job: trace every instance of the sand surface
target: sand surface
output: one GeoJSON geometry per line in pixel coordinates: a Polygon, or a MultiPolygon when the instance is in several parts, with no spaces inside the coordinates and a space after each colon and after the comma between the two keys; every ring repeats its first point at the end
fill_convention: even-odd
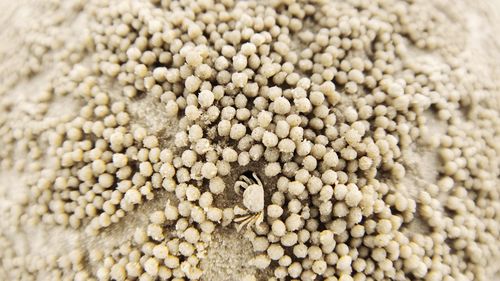
{"type": "MultiPolygon", "coordinates": [[[[42,224],[33,226],[24,226],[19,229],[2,229],[3,235],[14,244],[18,255],[29,254],[45,255],[66,253],[75,247],[111,249],[126,242],[138,226],[146,226],[148,214],[165,204],[170,195],[159,192],[154,199],[140,207],[118,223],[111,226],[95,237],[78,230],[74,230],[60,226],[46,226],[42,224]]],[[[14,1],[0,0],[0,7],[0,43],[0,87],[8,87],[7,95],[16,96],[16,106],[21,106],[27,100],[31,99],[39,93],[52,77],[51,67],[53,63],[50,59],[40,64],[40,71],[28,78],[11,84],[9,78],[12,69],[19,65],[26,58],[23,53],[17,53],[25,43],[25,30],[37,25],[37,21],[47,16],[52,16],[48,7],[51,1],[41,1],[32,0],[14,1]]],[[[461,2],[467,20],[464,24],[467,41],[466,48],[460,53],[476,63],[478,77],[487,76],[497,80],[500,75],[500,40],[498,36],[500,32],[500,1],[482,2],[470,1],[466,3],[461,2]]],[[[248,273],[256,273],[255,269],[247,265],[253,254],[251,244],[235,232],[225,230],[216,232],[215,238],[208,248],[207,259],[202,261],[202,266],[206,271],[205,280],[235,280],[248,273]]],[[[416,144],[413,150],[404,155],[409,164],[410,170],[402,183],[407,189],[408,197],[416,196],[416,188],[423,184],[436,182],[439,166],[438,157],[435,150],[416,144]]],[[[160,135],[162,144],[167,145],[171,140],[171,134],[176,125],[166,116],[154,101],[145,98],[130,102],[132,124],[139,124],[160,135]]],[[[30,175],[19,173],[13,170],[0,170],[0,220],[8,220],[10,216],[16,215],[16,209],[11,209],[12,202],[21,202],[28,191],[24,181],[29,179],[30,175]]],[[[59,16],[64,23],[60,25],[60,31],[70,38],[79,32],[81,23],[87,19],[78,16],[78,12],[68,7],[68,14],[59,16]]],[[[57,115],[70,114],[80,106],[70,99],[63,98],[56,101],[50,111],[57,115]]],[[[430,114],[428,124],[430,135],[444,134],[444,125],[430,114]]],[[[415,53],[423,59],[440,60],[439,56],[415,53]]],[[[416,221],[414,231],[426,232],[426,226],[416,221]]],[[[96,265],[89,261],[86,265],[90,273],[96,271],[96,265]]],[[[7,280],[5,273],[0,262],[0,280],[7,280]]],[[[269,272],[260,272],[258,276],[264,276],[269,272]]],[[[58,52],[57,48],[51,51],[55,56],[58,52]]],[[[500,104],[500,93],[497,91],[498,101],[500,104]]]]}

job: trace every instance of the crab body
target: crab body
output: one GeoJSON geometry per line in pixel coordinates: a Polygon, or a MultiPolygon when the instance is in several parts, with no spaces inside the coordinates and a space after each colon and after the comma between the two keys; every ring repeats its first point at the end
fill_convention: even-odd
{"type": "Polygon", "coordinates": [[[263,184],[254,172],[252,175],[254,179],[254,181],[244,175],[240,176],[239,180],[235,184],[234,188],[236,193],[240,195],[241,191],[240,188],[244,188],[243,197],[243,203],[245,210],[239,207],[235,207],[235,214],[240,216],[233,220],[238,223],[237,230],[240,231],[246,225],[248,230],[254,223],[258,226],[263,222],[264,214],[264,191],[263,184]]]}
{"type": "Polygon", "coordinates": [[[264,207],[264,190],[262,186],[254,184],[255,185],[251,185],[246,188],[243,194],[243,204],[249,211],[253,213],[257,213],[262,211],[264,207]]]}

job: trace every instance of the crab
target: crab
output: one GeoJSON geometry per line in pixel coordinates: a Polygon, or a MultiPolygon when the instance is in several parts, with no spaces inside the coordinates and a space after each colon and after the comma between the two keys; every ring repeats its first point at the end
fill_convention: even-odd
{"type": "Polygon", "coordinates": [[[242,215],[234,219],[234,221],[239,224],[235,227],[239,233],[242,228],[246,226],[248,230],[253,225],[259,226],[263,222],[264,216],[264,189],[261,181],[254,172],[253,174],[252,172],[253,180],[244,175],[240,176],[239,180],[235,182],[234,189],[237,194],[241,194],[240,188],[244,188],[243,197],[243,204],[246,209],[243,209],[237,206],[234,209],[236,215],[242,215]]]}

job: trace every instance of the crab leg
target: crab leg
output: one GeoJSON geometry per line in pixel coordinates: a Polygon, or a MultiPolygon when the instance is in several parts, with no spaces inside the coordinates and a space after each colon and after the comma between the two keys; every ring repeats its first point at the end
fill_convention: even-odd
{"type": "Polygon", "coordinates": [[[244,227],[244,223],[243,223],[236,225],[236,228],[237,232],[240,232],[243,227],[244,227]]]}
{"type": "Polygon", "coordinates": [[[261,186],[263,186],[262,182],[261,181],[257,176],[255,172],[252,173],[252,174],[257,183],[261,186]]]}
{"type": "Polygon", "coordinates": [[[250,215],[246,215],[241,217],[235,218],[234,219],[235,222],[240,222],[244,221],[250,217],[252,216],[250,215]]]}
{"type": "Polygon", "coordinates": [[[252,180],[250,180],[247,176],[243,175],[241,175],[240,178],[242,179],[249,185],[253,184],[252,180]]]}
{"type": "Polygon", "coordinates": [[[256,219],[255,223],[257,226],[261,224],[263,221],[264,217],[264,213],[263,212],[259,212],[261,213],[256,214],[256,219]]]}
{"type": "Polygon", "coordinates": [[[248,216],[244,216],[239,218],[235,218],[234,221],[237,222],[241,222],[240,224],[236,226],[237,232],[240,232],[243,227],[245,227],[245,225],[248,225],[252,218],[249,214],[248,216]]]}
{"type": "Polygon", "coordinates": [[[263,221],[263,212],[261,212],[256,214],[244,216],[237,218],[234,219],[235,222],[240,222],[240,224],[236,226],[237,231],[239,232],[242,228],[246,226],[247,229],[249,229],[254,225],[259,226],[263,221]]]}
{"type": "Polygon", "coordinates": [[[254,214],[251,219],[251,224],[248,225],[248,229],[249,228],[253,225],[255,225],[256,220],[258,220],[258,214],[254,214]]]}

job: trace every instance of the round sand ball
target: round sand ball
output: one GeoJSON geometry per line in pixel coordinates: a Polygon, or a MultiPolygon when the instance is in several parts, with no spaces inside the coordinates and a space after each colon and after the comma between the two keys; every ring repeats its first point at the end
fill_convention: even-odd
{"type": "Polygon", "coordinates": [[[234,84],[237,87],[242,88],[247,84],[248,80],[248,76],[244,73],[233,73],[231,79],[231,80],[234,84]]]}
{"type": "Polygon", "coordinates": [[[199,102],[202,107],[207,108],[211,106],[213,104],[214,100],[214,95],[211,91],[207,90],[203,90],[199,93],[198,100],[199,102]]]}
{"type": "Polygon", "coordinates": [[[401,96],[404,94],[404,90],[402,86],[396,83],[393,83],[388,87],[387,92],[388,94],[393,97],[397,97],[396,98],[401,96]]]}
{"type": "Polygon", "coordinates": [[[220,222],[223,216],[223,212],[222,210],[218,208],[210,207],[207,211],[207,218],[212,221],[216,222],[220,222]]]}
{"type": "Polygon", "coordinates": [[[283,214],[283,210],[280,206],[275,204],[270,204],[272,205],[268,205],[267,210],[267,215],[271,217],[272,218],[279,218],[283,214]]]}
{"type": "Polygon", "coordinates": [[[296,146],[293,140],[286,138],[288,139],[283,139],[279,142],[278,147],[280,151],[280,152],[287,153],[293,153],[295,150],[296,146]]]}
{"type": "Polygon", "coordinates": [[[214,194],[220,194],[224,191],[225,187],[225,183],[223,179],[219,177],[215,177],[210,179],[209,186],[210,192],[214,194]]]}
{"type": "Polygon", "coordinates": [[[282,221],[278,220],[275,220],[272,224],[271,230],[272,228],[272,233],[277,236],[280,237],[285,235],[287,230],[285,225],[282,221]]]}
{"type": "Polygon", "coordinates": [[[159,264],[158,260],[155,258],[151,257],[146,261],[144,265],[144,269],[149,275],[153,276],[157,276],[159,268],[158,269],[159,264]]]}
{"type": "Polygon", "coordinates": [[[157,138],[154,136],[148,136],[144,138],[143,142],[144,146],[151,149],[157,147],[159,143],[157,138]]]}
{"type": "Polygon", "coordinates": [[[356,188],[358,187],[350,187],[345,197],[346,204],[350,207],[354,207],[358,205],[361,201],[363,197],[363,194],[356,188]]]}
{"type": "Polygon", "coordinates": [[[225,161],[229,162],[233,162],[237,161],[238,157],[238,153],[233,149],[229,147],[225,148],[224,149],[222,152],[222,156],[225,161]]]}
{"type": "Polygon", "coordinates": [[[290,102],[284,97],[279,97],[275,99],[274,104],[274,112],[278,114],[284,115],[290,112],[291,106],[290,102]]]}
{"type": "Polygon", "coordinates": [[[188,64],[194,67],[199,66],[201,63],[202,65],[203,58],[200,54],[200,53],[194,51],[192,52],[188,52],[185,59],[188,64]]]}
{"type": "Polygon", "coordinates": [[[136,189],[130,189],[126,191],[125,196],[125,201],[129,203],[130,204],[137,204],[141,203],[142,197],[141,193],[136,189]]]}
{"type": "Polygon", "coordinates": [[[246,133],[246,127],[242,124],[237,124],[239,123],[232,125],[230,132],[230,138],[236,140],[238,140],[244,137],[246,133]]]}
{"type": "Polygon", "coordinates": [[[150,162],[141,162],[139,166],[139,170],[142,176],[148,177],[152,175],[153,171],[154,171],[152,166],[150,162]]]}
{"type": "Polygon", "coordinates": [[[345,273],[342,273],[339,278],[338,280],[341,281],[352,281],[354,280],[352,276],[351,278],[351,275],[347,273],[343,274],[345,273]]]}
{"type": "Polygon", "coordinates": [[[185,109],[185,114],[188,119],[192,121],[195,121],[200,117],[201,113],[199,109],[196,106],[192,105],[188,105],[185,109]]]}
{"type": "Polygon", "coordinates": [[[275,147],[278,143],[278,138],[274,133],[267,131],[263,133],[262,143],[267,147],[275,147]]]}
{"type": "Polygon", "coordinates": [[[171,220],[169,221],[176,220],[178,219],[179,213],[177,207],[171,205],[170,202],[171,201],[168,201],[166,206],[164,210],[165,218],[167,220],[171,220]]]}
{"type": "Polygon", "coordinates": [[[120,153],[117,153],[113,154],[113,165],[118,168],[122,168],[126,166],[128,162],[128,157],[124,154],[120,153]]]}
{"type": "Polygon", "coordinates": [[[301,217],[297,214],[292,214],[285,220],[285,224],[288,230],[291,231],[297,231],[302,225],[302,221],[301,217]]]}
{"type": "Polygon", "coordinates": [[[258,255],[251,260],[249,264],[253,265],[259,269],[264,269],[268,267],[270,265],[271,261],[269,257],[267,255],[261,254],[262,255],[258,255]]]}
{"type": "Polygon", "coordinates": [[[178,112],[179,112],[179,108],[178,103],[172,100],[170,100],[166,103],[165,108],[165,113],[166,113],[168,117],[173,117],[177,116],[178,112]]]}
{"type": "Polygon", "coordinates": [[[169,252],[168,248],[166,245],[162,244],[158,245],[156,245],[153,249],[153,255],[158,259],[164,259],[168,256],[169,252]]]}
{"type": "Polygon", "coordinates": [[[114,279],[117,280],[125,280],[126,278],[126,272],[124,266],[120,264],[114,264],[111,268],[110,276],[114,279]]]}
{"type": "Polygon", "coordinates": [[[267,252],[267,254],[270,259],[272,260],[276,260],[280,259],[283,255],[284,253],[284,249],[278,244],[272,244],[268,247],[267,252]]]}
{"type": "Polygon", "coordinates": [[[345,256],[341,256],[338,261],[336,267],[339,271],[347,271],[351,266],[352,259],[350,256],[346,255],[345,256]]]}
{"type": "Polygon", "coordinates": [[[268,164],[267,164],[264,169],[264,174],[268,177],[273,177],[277,175],[281,172],[281,165],[277,162],[272,162],[268,164]]]}
{"type": "Polygon", "coordinates": [[[267,111],[262,111],[258,113],[257,121],[259,126],[265,128],[271,123],[272,119],[272,113],[267,111]]]}
{"type": "Polygon", "coordinates": [[[323,260],[318,260],[314,261],[314,262],[312,266],[312,270],[315,271],[313,272],[319,275],[323,275],[326,271],[327,267],[327,263],[323,260]]]}
{"type": "Polygon", "coordinates": [[[214,163],[208,162],[203,164],[201,172],[203,177],[209,179],[213,179],[217,174],[217,168],[214,163]]]}
{"type": "Polygon", "coordinates": [[[288,186],[288,192],[293,195],[295,196],[299,196],[300,195],[305,191],[305,187],[303,183],[296,181],[292,181],[294,182],[290,182],[288,186]]]}

